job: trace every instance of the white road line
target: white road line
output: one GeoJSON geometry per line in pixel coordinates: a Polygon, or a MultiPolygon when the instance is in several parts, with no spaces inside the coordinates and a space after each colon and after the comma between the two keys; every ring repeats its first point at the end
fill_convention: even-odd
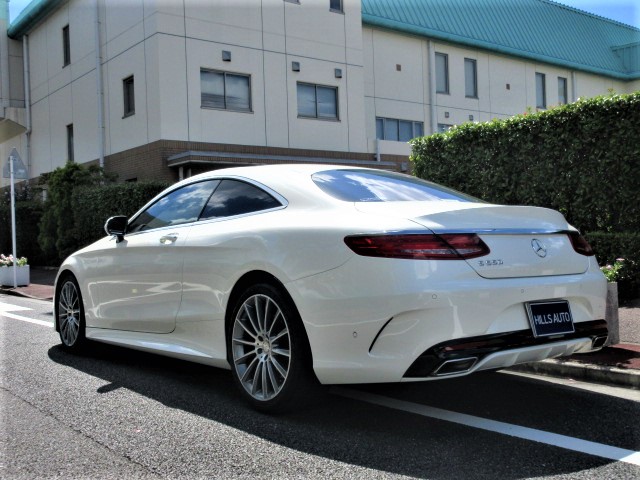
{"type": "Polygon", "coordinates": [[[0,301],[0,316],[1,316],[39,325],[49,327],[53,327],[53,321],[46,321],[34,319],[13,313],[12,312],[18,311],[23,312],[28,311],[32,311],[33,309],[26,307],[19,306],[6,303],[0,301]]]}
{"type": "Polygon", "coordinates": [[[35,324],[48,327],[53,327],[53,321],[46,321],[34,319],[11,313],[5,312],[0,311],[0,317],[12,318],[13,319],[35,324]]]}
{"type": "Polygon", "coordinates": [[[640,466],[640,452],[610,446],[598,443],[511,424],[454,412],[370,393],[337,387],[333,387],[331,391],[339,395],[377,405],[463,425],[503,434],[515,437],[583,453],[640,466]]]}
{"type": "Polygon", "coordinates": [[[19,306],[7,303],[1,302],[0,303],[0,313],[4,312],[23,311],[32,310],[31,308],[19,306]]]}

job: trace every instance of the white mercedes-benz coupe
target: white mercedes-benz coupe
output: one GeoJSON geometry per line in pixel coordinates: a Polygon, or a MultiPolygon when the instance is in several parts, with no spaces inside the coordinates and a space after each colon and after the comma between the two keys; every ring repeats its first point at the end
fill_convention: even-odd
{"type": "Polygon", "coordinates": [[[108,236],[71,255],[60,267],[55,286],[55,327],[66,350],[79,350],[91,339],[230,369],[241,393],[254,407],[267,411],[286,409],[313,383],[330,384],[420,381],[456,377],[474,372],[600,349],[606,340],[605,303],[606,283],[588,243],[558,212],[543,208],[489,204],[450,189],[406,175],[379,170],[329,165],[298,164],[231,168],[213,171],[183,180],[160,193],[131,218],[111,217],[104,226],[108,236]]]}

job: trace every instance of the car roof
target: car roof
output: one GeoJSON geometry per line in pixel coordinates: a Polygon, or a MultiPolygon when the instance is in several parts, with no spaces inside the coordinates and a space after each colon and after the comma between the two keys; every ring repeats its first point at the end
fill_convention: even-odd
{"type": "Polygon", "coordinates": [[[191,177],[180,182],[176,186],[203,180],[224,177],[230,178],[237,177],[247,179],[266,186],[296,205],[301,206],[321,203],[325,205],[330,204],[339,205],[345,203],[328,195],[315,185],[312,179],[314,173],[330,170],[350,170],[354,169],[376,171],[378,170],[343,165],[302,163],[298,164],[289,164],[265,165],[234,167],[210,171],[191,177]]]}
{"type": "Polygon", "coordinates": [[[263,165],[233,167],[214,170],[206,172],[190,178],[191,180],[196,179],[213,178],[221,176],[239,176],[257,180],[261,179],[268,180],[275,180],[282,179],[283,174],[287,173],[295,175],[309,176],[321,171],[340,169],[364,169],[361,167],[327,164],[305,163],[291,163],[287,164],[263,165]]]}

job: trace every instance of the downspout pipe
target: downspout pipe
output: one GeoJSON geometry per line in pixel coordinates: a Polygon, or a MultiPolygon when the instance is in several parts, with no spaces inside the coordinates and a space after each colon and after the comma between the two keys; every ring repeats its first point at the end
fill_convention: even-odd
{"type": "Polygon", "coordinates": [[[432,134],[437,132],[437,108],[436,101],[437,103],[436,84],[435,57],[435,47],[432,40],[428,40],[428,80],[430,104],[429,110],[430,116],[430,130],[432,134]]]}
{"type": "Polygon", "coordinates": [[[29,36],[25,34],[22,38],[23,54],[23,71],[24,93],[25,110],[26,120],[26,129],[25,133],[26,137],[25,155],[28,177],[31,178],[31,142],[32,124],[30,86],[30,66],[29,43],[29,36]]]}
{"type": "MultiPolygon", "coordinates": [[[[0,57],[1,61],[0,66],[0,108],[2,109],[0,112],[0,117],[4,117],[6,114],[5,109],[10,106],[10,95],[9,56],[8,58],[9,50],[8,39],[3,28],[2,35],[3,38],[0,38],[0,57]]],[[[9,22],[9,6],[7,1],[0,1],[0,7],[4,10],[0,12],[0,21],[4,23],[8,26],[9,22]]]]}
{"type": "Polygon", "coordinates": [[[104,168],[105,146],[103,96],[104,98],[103,82],[102,58],[100,44],[100,5],[99,0],[96,0],[95,5],[95,61],[96,79],[97,101],[98,148],[99,150],[99,166],[102,170],[104,168]]]}

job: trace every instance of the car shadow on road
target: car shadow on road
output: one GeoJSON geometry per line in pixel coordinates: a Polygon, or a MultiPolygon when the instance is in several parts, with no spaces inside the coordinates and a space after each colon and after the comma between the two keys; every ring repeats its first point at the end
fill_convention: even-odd
{"type": "MultiPolygon", "coordinates": [[[[51,360],[106,381],[96,392],[103,395],[124,388],[168,406],[232,427],[287,448],[335,461],[388,473],[434,479],[486,478],[512,479],[577,473],[583,470],[608,465],[612,461],[575,452],[373,405],[331,394],[331,389],[319,389],[313,402],[290,413],[273,416],[255,412],[243,402],[228,371],[109,345],[91,342],[89,351],[81,355],[70,354],[57,345],[47,351],[51,360]]],[[[528,378],[489,372],[455,380],[428,383],[360,386],[355,388],[387,396],[507,422],[530,422],[532,427],[587,439],[596,419],[586,418],[581,409],[600,412],[600,428],[606,428],[607,414],[620,420],[620,414],[630,414],[633,402],[588,392],[578,392],[566,386],[544,384],[528,378]]]]}

